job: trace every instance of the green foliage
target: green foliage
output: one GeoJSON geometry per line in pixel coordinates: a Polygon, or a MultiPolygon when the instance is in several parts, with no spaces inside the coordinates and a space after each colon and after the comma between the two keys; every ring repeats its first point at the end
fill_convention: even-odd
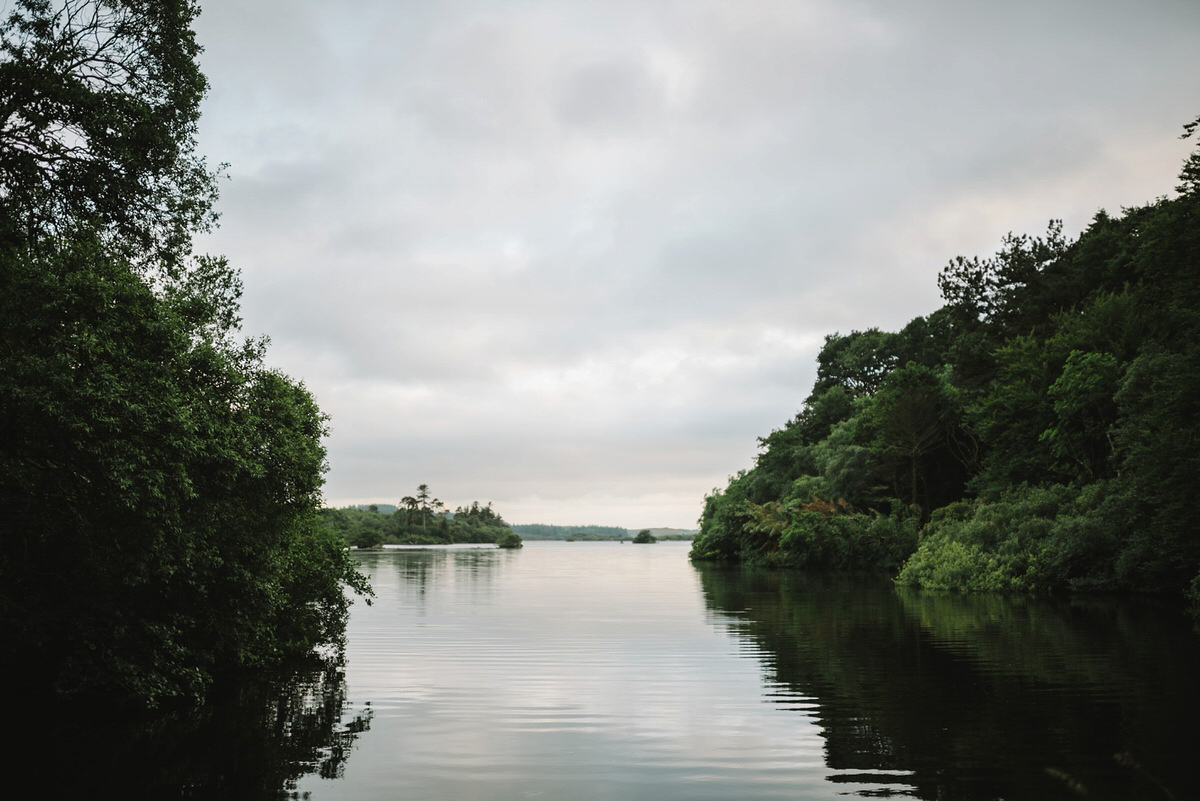
{"type": "Polygon", "coordinates": [[[958,502],[939,509],[923,532],[920,545],[897,578],[899,584],[945,590],[1017,590],[1032,591],[1046,588],[1048,551],[1056,516],[1063,504],[1070,499],[1071,491],[1060,485],[1048,488],[1021,487],[990,503],[958,502]]]}
{"type": "Polygon", "coordinates": [[[779,540],[779,550],[765,561],[773,565],[832,571],[861,571],[896,572],[917,545],[917,520],[912,516],[857,513],[818,501],[801,505],[791,516],[779,540]]]}
{"type": "Polygon", "coordinates": [[[988,502],[960,502],[940,509],[923,533],[921,545],[897,579],[901,584],[947,590],[1040,591],[1062,588],[1085,590],[1148,589],[1118,572],[1122,552],[1128,548],[1132,531],[1127,513],[1129,498],[1121,481],[1111,480],[1090,483],[1080,488],[1063,485],[1014,488],[988,502]]]}
{"type": "Polygon", "coordinates": [[[383,544],[385,537],[382,526],[377,526],[363,525],[346,538],[349,543],[356,548],[377,548],[383,544]]]}
{"type": "Polygon", "coordinates": [[[1077,241],[1068,242],[1054,221],[1043,238],[1009,234],[994,258],[955,258],[938,278],[946,306],[892,334],[875,329],[828,337],[818,356],[817,380],[801,411],[784,427],[763,438],[755,465],[708,495],[691,558],[835,570],[899,570],[905,584],[956,590],[1051,590],[1059,588],[1188,592],[1200,570],[1200,359],[1200,190],[1197,151],[1184,166],[1179,196],[1124,211],[1119,218],[1100,212],[1077,241]]]}
{"type": "Polygon", "coordinates": [[[444,504],[430,495],[428,485],[418,487],[418,495],[405,497],[392,514],[380,514],[375,503],[366,508],[322,509],[321,514],[325,524],[337,532],[347,544],[361,548],[375,547],[382,544],[419,544],[492,543],[511,529],[489,503],[482,506],[476,501],[468,507],[458,507],[452,514],[444,512],[444,504]]]}
{"type": "Polygon", "coordinates": [[[649,529],[641,529],[638,533],[632,540],[632,543],[637,544],[652,544],[658,542],[649,529]]]}
{"type": "Polygon", "coordinates": [[[834,387],[840,387],[854,397],[874,392],[880,382],[898,363],[895,344],[896,336],[873,328],[866,331],[854,331],[847,335],[834,334],[825,336],[825,344],[818,356],[818,371],[814,394],[822,393],[834,387]]]}
{"type": "Polygon", "coordinates": [[[743,546],[749,544],[749,538],[742,535],[751,533],[748,525],[753,519],[749,513],[750,505],[746,497],[746,470],[731,478],[726,490],[714,489],[712,493],[706,496],[698,536],[693,540],[691,559],[705,561],[732,562],[741,561],[743,546]]]}
{"type": "MultiPolygon", "coordinates": [[[[818,482],[810,482],[813,486],[805,493],[804,501],[819,496],[834,498],[861,507],[867,506],[871,499],[881,495],[875,482],[877,478],[866,433],[859,417],[855,417],[837,424],[832,428],[828,437],[812,448],[818,482]]],[[[793,488],[797,486],[798,479],[792,482],[793,488]]]]}
{"type": "Polygon", "coordinates": [[[1116,398],[1121,415],[1112,430],[1121,472],[1120,476],[1129,501],[1125,512],[1133,521],[1132,531],[1118,558],[1117,570],[1124,583],[1161,587],[1177,587],[1188,583],[1200,567],[1200,540],[1197,536],[1196,520],[1200,519],[1200,425],[1200,346],[1181,342],[1180,353],[1150,348],[1131,363],[1116,398]]]}
{"type": "Polygon", "coordinates": [[[701,561],[730,561],[817,570],[896,572],[916,547],[918,520],[898,505],[888,513],[858,512],[846,502],[830,503],[818,497],[827,485],[817,477],[802,477],[794,482],[783,500],[756,504],[745,498],[744,485],[747,474],[743,473],[732,481],[726,492],[715,492],[707,498],[700,533],[693,542],[691,558],[701,561]]]}
{"type": "MultiPolygon", "coordinates": [[[[851,418],[854,412],[853,396],[843,386],[837,385],[822,391],[815,390],[805,407],[792,423],[784,430],[795,430],[799,437],[798,445],[812,445],[820,442],[829,436],[834,426],[851,418]]],[[[765,447],[764,455],[774,449],[771,440],[759,440],[765,447]]]]}
{"type": "Polygon", "coordinates": [[[1195,578],[1191,581],[1190,585],[1185,595],[1187,601],[1194,615],[1195,614],[1200,614],[1200,573],[1198,573],[1195,578]]]}
{"type": "Polygon", "coordinates": [[[13,658],[4,667],[38,688],[154,703],[173,697],[201,698],[217,673],[270,665],[341,643],[348,606],[344,587],[369,592],[337,536],[319,523],[317,510],[325,465],[325,419],[307,389],[264,364],[265,342],[238,338],[240,281],[223,259],[189,257],[191,235],[212,221],[213,181],[192,149],[204,80],[193,61],[198,50],[189,26],[198,9],[189,2],[16,0],[0,27],[0,261],[0,558],[0,634],[13,658]]]}
{"type": "Polygon", "coordinates": [[[1107,473],[1106,466],[1112,451],[1111,427],[1117,416],[1115,394],[1121,379],[1121,369],[1116,358],[1110,354],[1072,350],[1060,374],[1048,391],[1057,420],[1038,437],[1049,443],[1051,454],[1061,461],[1077,464],[1076,476],[1085,480],[1101,477],[1107,473]]]}
{"type": "Polygon", "coordinates": [[[307,390],[264,365],[262,342],[236,343],[216,319],[190,325],[173,297],[160,296],[122,260],[93,243],[79,242],[50,260],[7,251],[1,254],[0,338],[7,356],[0,365],[0,500],[7,512],[0,526],[0,572],[4,584],[3,632],[65,692],[118,688],[147,700],[174,695],[201,695],[216,668],[260,666],[335,640],[346,611],[341,582],[364,588],[338,542],[325,535],[314,518],[324,471],[324,419],[307,390]]]}
{"type": "Polygon", "coordinates": [[[973,432],[983,451],[980,468],[972,482],[975,487],[989,487],[1061,479],[1054,471],[1055,461],[1050,458],[1048,443],[1042,435],[1055,421],[1048,393],[1054,378],[1054,367],[1047,355],[1046,344],[1032,336],[1016,336],[992,351],[993,371],[985,391],[972,393],[965,409],[966,425],[973,432]]]}
{"type": "Polygon", "coordinates": [[[0,222],[6,237],[33,248],[92,232],[128,261],[149,269],[175,271],[189,255],[191,233],[212,223],[211,207],[216,196],[215,179],[194,151],[196,128],[207,83],[195,62],[200,50],[190,26],[200,11],[194,1],[178,0],[151,3],[140,0],[60,0],[18,0],[6,6],[0,26],[0,187],[0,222]]]}
{"type": "Polygon", "coordinates": [[[938,283],[948,310],[961,322],[973,326],[977,325],[990,332],[1002,336],[1043,328],[1053,310],[1069,302],[1060,289],[1054,265],[1061,263],[1067,249],[1060,221],[1051,221],[1045,238],[1010,234],[1004,237],[1001,250],[992,258],[985,259],[956,257],[939,275],[938,283]]]}
{"type": "Polygon", "coordinates": [[[888,497],[905,499],[912,510],[928,510],[960,497],[965,479],[964,461],[967,457],[969,437],[961,430],[962,409],[959,394],[942,374],[922,365],[910,363],[889,374],[881,383],[879,389],[863,406],[860,415],[861,424],[870,439],[871,461],[881,480],[889,489],[888,497]]]}
{"type": "Polygon", "coordinates": [[[498,536],[496,543],[499,548],[508,549],[514,549],[523,547],[521,536],[510,530],[498,536]]]}

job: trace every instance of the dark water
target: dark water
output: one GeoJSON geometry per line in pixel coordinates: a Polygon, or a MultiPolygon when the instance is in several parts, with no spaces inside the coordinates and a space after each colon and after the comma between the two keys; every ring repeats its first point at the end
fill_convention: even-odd
{"type": "Polygon", "coordinates": [[[1200,649],[1193,621],[1170,607],[1093,598],[1058,601],[898,590],[876,581],[823,580],[796,574],[706,569],[700,573],[707,606],[725,617],[719,626],[754,649],[764,669],[763,692],[781,707],[794,707],[821,727],[827,778],[846,792],[875,795],[879,791],[854,784],[883,769],[897,772],[886,779],[890,792],[930,799],[1196,798],[1200,649]]]}
{"type": "MultiPolygon", "coordinates": [[[[374,799],[777,799],[896,796],[932,799],[1071,799],[1081,787],[1097,799],[1194,799],[1200,644],[1192,621],[1170,607],[1105,600],[1054,601],[904,592],[876,579],[820,579],[792,573],[692,567],[685,544],[534,543],[519,551],[481,550],[389,551],[359,556],[378,594],[375,605],[353,607],[346,662],[247,688],[195,716],[176,715],[129,731],[114,721],[103,734],[84,722],[62,721],[23,752],[54,756],[46,788],[124,788],[126,797],[374,799]]],[[[39,797],[87,797],[88,793],[45,793],[39,797]]]]}
{"type": "Polygon", "coordinates": [[[357,737],[370,727],[370,709],[352,710],[346,703],[346,687],[342,667],[336,662],[308,664],[222,686],[208,707],[159,711],[155,714],[60,707],[15,693],[5,708],[4,778],[0,783],[0,797],[16,799],[281,799],[302,775],[336,777],[342,773],[357,737]]]}

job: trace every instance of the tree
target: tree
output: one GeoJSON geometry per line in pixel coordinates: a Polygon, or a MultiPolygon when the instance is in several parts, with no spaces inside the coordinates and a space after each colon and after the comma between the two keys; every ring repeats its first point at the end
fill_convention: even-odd
{"type": "Polygon", "coordinates": [[[1049,389],[1048,394],[1058,419],[1055,424],[1042,433],[1041,438],[1049,443],[1051,452],[1057,457],[1078,466],[1078,476],[1085,481],[1105,477],[1113,446],[1110,430],[1117,416],[1117,405],[1114,397],[1121,384],[1121,369],[1117,359],[1112,354],[1072,350],[1061,374],[1049,389]]]}
{"type": "Polygon", "coordinates": [[[429,521],[437,511],[444,508],[444,504],[440,500],[432,498],[427,484],[422,484],[418,486],[417,499],[423,531],[427,531],[429,521]]]}
{"type": "Polygon", "coordinates": [[[200,10],[192,0],[65,0],[53,6],[48,0],[16,0],[0,26],[0,219],[5,237],[31,248],[51,246],[89,230],[136,266],[174,273],[190,253],[191,233],[209,228],[214,219],[211,209],[216,193],[214,176],[195,153],[195,130],[207,84],[195,61],[200,49],[189,26],[200,10]]]}
{"type": "MultiPolygon", "coordinates": [[[[1190,154],[1181,171],[1180,178],[1181,183],[1177,187],[1177,191],[1194,194],[1200,191],[1200,148],[1190,154]]],[[[1184,125],[1184,132],[1179,138],[1187,139],[1194,135],[1200,126],[1200,116],[1184,125]]]]}
{"type": "Polygon", "coordinates": [[[384,537],[384,533],[382,527],[369,526],[362,526],[355,531],[349,542],[356,548],[377,548],[383,543],[384,537]]]}
{"type": "Polygon", "coordinates": [[[80,243],[53,261],[0,253],[4,282],[0,295],[0,443],[0,503],[7,510],[0,525],[0,629],[17,653],[65,692],[119,688],[147,700],[179,694],[199,695],[220,667],[261,665],[339,638],[346,611],[341,582],[363,589],[336,536],[316,522],[324,462],[324,418],[306,389],[263,364],[264,343],[203,334],[205,328],[187,325],[176,299],[160,297],[121,260],[94,243],[80,243]]]}
{"type": "Polygon", "coordinates": [[[817,381],[814,387],[814,396],[836,386],[843,387],[852,397],[873,393],[885,376],[897,366],[896,335],[872,328],[865,331],[853,331],[848,335],[833,334],[825,336],[825,343],[818,355],[817,381]]]}
{"type": "Polygon", "coordinates": [[[641,529],[638,533],[631,541],[635,544],[651,544],[657,541],[649,529],[641,529]]]}
{"type": "Polygon", "coordinates": [[[959,421],[961,411],[956,394],[944,377],[921,365],[911,363],[889,375],[865,409],[863,416],[866,429],[874,434],[872,451],[882,468],[889,471],[894,498],[904,498],[912,509],[921,508],[926,517],[931,509],[957,498],[961,491],[966,472],[961,460],[959,421]]]}
{"type": "Polygon", "coordinates": [[[191,150],[203,81],[193,60],[198,50],[188,26],[197,12],[192,2],[127,0],[105,2],[18,0],[0,29],[0,412],[0,630],[7,647],[4,672],[63,694],[92,693],[154,704],[171,697],[199,698],[223,671],[267,666],[342,641],[348,606],[344,586],[370,591],[345,552],[341,536],[318,518],[326,419],[305,387],[264,364],[266,342],[238,337],[240,280],[223,258],[189,258],[191,234],[210,221],[211,179],[191,150]]]}
{"type": "Polygon", "coordinates": [[[1067,249],[1060,220],[1051,220],[1045,238],[1009,234],[1004,237],[1001,250],[994,257],[985,259],[957,257],[939,273],[938,284],[949,309],[964,323],[980,323],[1003,332],[1026,333],[1031,327],[1041,325],[1048,321],[1054,302],[1061,300],[1051,288],[1047,269],[1062,258],[1067,249]]]}
{"type": "Polygon", "coordinates": [[[412,524],[413,515],[416,513],[419,507],[419,502],[415,497],[409,496],[405,496],[400,500],[400,505],[404,507],[406,511],[406,523],[410,525],[412,524]]]}

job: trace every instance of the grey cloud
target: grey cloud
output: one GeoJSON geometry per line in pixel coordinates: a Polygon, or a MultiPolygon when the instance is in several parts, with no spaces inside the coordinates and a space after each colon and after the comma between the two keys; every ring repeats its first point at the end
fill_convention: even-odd
{"type": "Polygon", "coordinates": [[[593,130],[611,135],[636,135],[643,126],[653,121],[664,107],[664,98],[660,89],[638,64],[617,62],[590,65],[574,70],[562,83],[557,104],[558,115],[568,126],[593,130]]]}
{"type": "Polygon", "coordinates": [[[808,391],[822,334],[874,326],[893,328],[938,306],[935,273],[955,254],[991,253],[1007,230],[1039,232],[1054,215],[1076,232],[1099,206],[1134,205],[1169,190],[1187,145],[1174,139],[1200,95],[1200,4],[1164,1],[962,3],[949,0],[759,0],[436,2],[248,0],[207,6],[199,23],[204,65],[213,87],[200,130],[209,159],[232,163],[221,203],[223,228],[201,244],[244,269],[246,331],[273,336],[272,361],[305,381],[333,416],[327,496],[332,503],[388,498],[423,480],[457,503],[485,497],[557,515],[542,522],[691,525],[705,490],[752,460],[756,439],[791,418],[808,391]],[[620,514],[655,503],[668,519],[626,520],[620,514]],[[611,507],[606,519],[580,520],[572,510],[596,512],[611,507]]]}

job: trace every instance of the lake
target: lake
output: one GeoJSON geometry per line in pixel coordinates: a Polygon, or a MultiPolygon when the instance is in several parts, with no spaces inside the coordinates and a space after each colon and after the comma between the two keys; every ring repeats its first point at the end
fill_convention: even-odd
{"type": "Polygon", "coordinates": [[[1172,605],[1098,598],[1054,599],[940,594],[901,590],[876,577],[831,577],[689,564],[687,542],[650,544],[528,542],[523,549],[394,549],[356,554],[378,595],[371,607],[357,601],[351,615],[345,659],[233,688],[198,713],[175,712],[146,721],[64,719],[22,715],[10,753],[10,787],[28,783],[38,797],[84,797],[116,792],[120,797],[373,799],[720,800],[907,796],[928,799],[1071,799],[1082,788],[1095,799],[1193,798],[1200,643],[1194,621],[1172,605]]]}
{"type": "Polygon", "coordinates": [[[1054,601],[900,591],[879,579],[819,579],[794,573],[691,566],[686,543],[631,544],[530,542],[520,551],[479,550],[387,551],[359,556],[378,594],[373,606],[356,605],[350,623],[346,676],[350,709],[370,712],[369,730],[359,735],[338,779],[306,777],[296,789],[314,799],[781,799],[905,795],[931,799],[1070,798],[1076,782],[1096,798],[1164,798],[1160,782],[1182,799],[1193,793],[1200,648],[1193,622],[1169,606],[1098,599],[1054,601]]]}

